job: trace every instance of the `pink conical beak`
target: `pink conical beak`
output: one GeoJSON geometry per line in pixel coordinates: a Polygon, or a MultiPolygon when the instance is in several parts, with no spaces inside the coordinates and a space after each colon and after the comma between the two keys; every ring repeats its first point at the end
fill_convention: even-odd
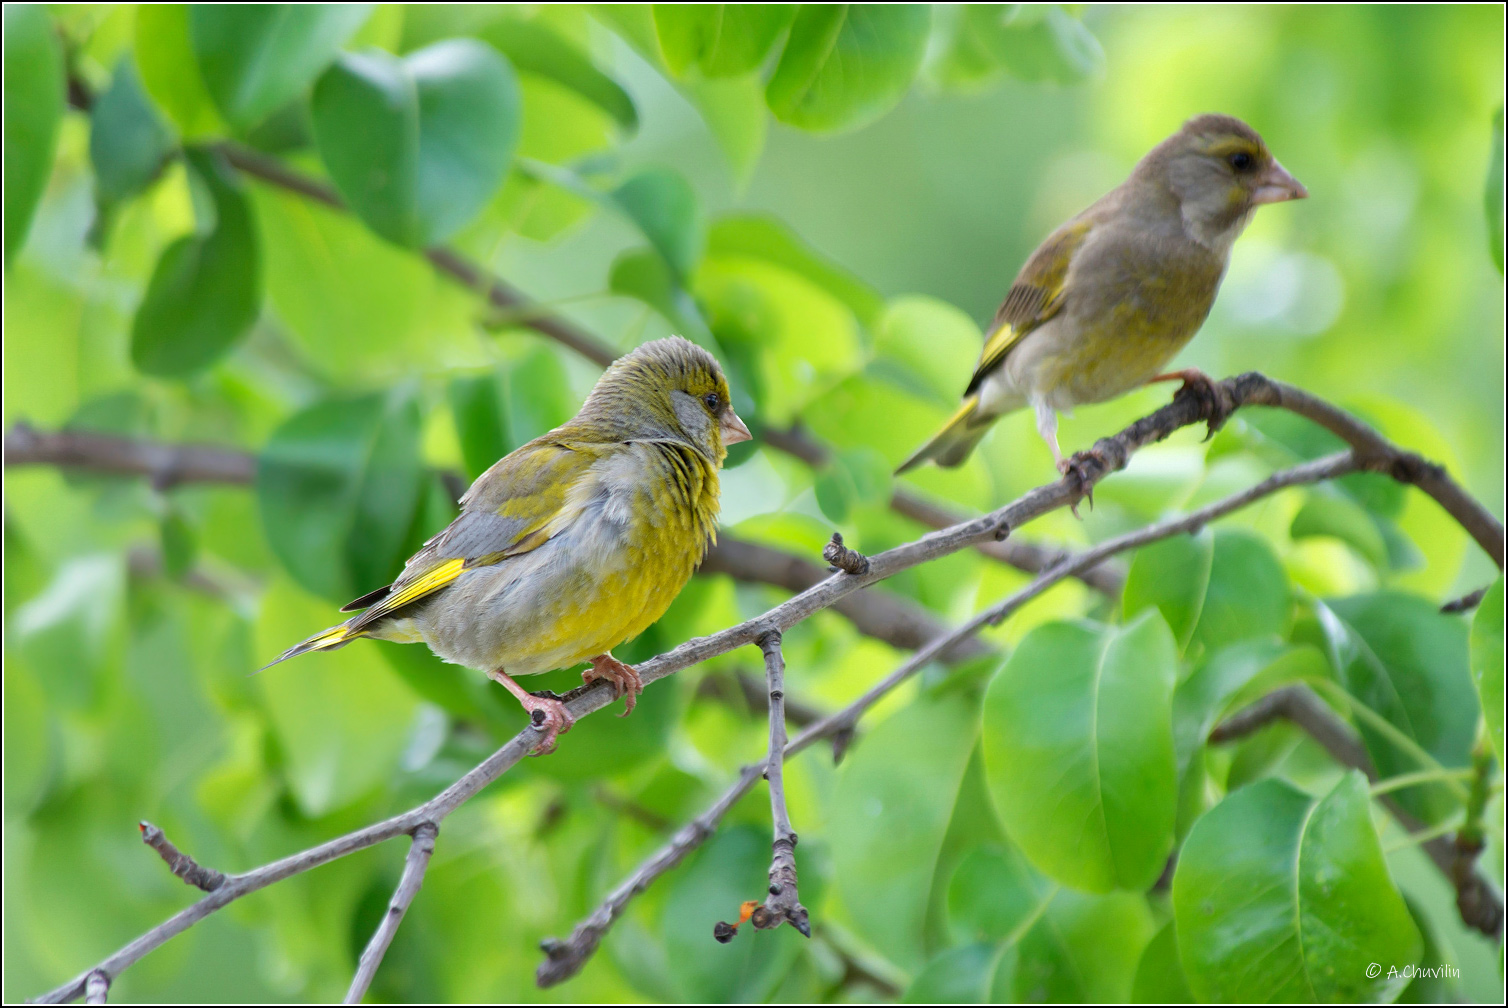
{"type": "Polygon", "coordinates": [[[1309,195],[1306,188],[1275,160],[1261,177],[1258,186],[1253,196],[1253,203],[1258,205],[1276,203],[1305,198],[1309,195]]]}
{"type": "Polygon", "coordinates": [[[729,408],[723,415],[720,425],[723,441],[725,446],[751,440],[752,436],[746,424],[729,408]]]}

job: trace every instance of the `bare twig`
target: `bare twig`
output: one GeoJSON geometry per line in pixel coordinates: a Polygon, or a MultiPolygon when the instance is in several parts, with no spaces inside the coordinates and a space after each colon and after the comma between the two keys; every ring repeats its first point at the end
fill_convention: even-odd
{"type": "Polygon", "coordinates": [[[109,978],[99,970],[89,974],[85,984],[84,997],[85,1003],[91,1005],[102,1005],[107,1003],[110,984],[109,978]]]}
{"type": "MultiPolygon", "coordinates": [[[[5,466],[46,465],[106,474],[147,477],[159,490],[192,481],[247,486],[255,479],[256,459],[251,453],[228,448],[176,444],[83,431],[40,432],[19,421],[7,431],[5,439],[5,466]]],[[[723,573],[749,583],[770,584],[795,593],[815,585],[827,576],[817,564],[774,548],[725,534],[711,547],[700,570],[707,574],[723,573]]],[[[915,601],[875,589],[842,599],[833,607],[862,633],[908,651],[945,631],[943,623],[915,601]]],[[[446,470],[440,474],[456,497],[466,488],[464,478],[446,470]]],[[[963,647],[949,659],[968,659],[989,650],[976,642],[963,647]]],[[[192,572],[190,586],[202,589],[211,585],[192,572]]]]}
{"type": "Polygon", "coordinates": [[[769,743],[765,763],[765,777],[768,782],[773,827],[772,860],[769,872],[768,896],[762,907],[752,912],[751,921],[757,929],[772,929],[788,922],[807,938],[811,933],[807,911],[799,902],[797,870],[794,853],[798,840],[790,820],[784,788],[783,768],[787,737],[784,710],[784,678],[785,664],[781,648],[782,634],[773,629],[759,638],[759,645],[765,657],[767,691],[769,700],[769,743]]]}
{"type": "Polygon", "coordinates": [[[1441,613],[1452,614],[1468,612],[1476,608],[1481,602],[1490,586],[1483,586],[1465,595],[1447,602],[1440,607],[1441,613]]]}
{"type": "MultiPolygon", "coordinates": [[[[1307,685],[1295,684],[1275,690],[1230,717],[1210,732],[1208,741],[1218,744],[1240,739],[1280,719],[1287,720],[1313,738],[1339,764],[1362,771],[1373,784],[1380,778],[1362,742],[1347,723],[1307,685]]],[[[1456,889],[1458,910],[1464,923],[1493,939],[1501,940],[1504,915],[1503,898],[1494,885],[1474,869],[1475,852],[1463,858],[1460,843],[1442,835],[1425,841],[1421,847],[1456,889]]],[[[1399,804],[1393,794],[1381,794],[1376,797],[1407,832],[1417,833],[1425,826],[1399,804]]],[[[1465,846],[1472,846],[1469,836],[1465,846]]]]}
{"type": "MultiPolygon", "coordinates": [[[[807,726],[784,748],[786,759],[817,741],[850,733],[856,723],[876,702],[956,643],[1000,622],[1058,582],[1096,567],[1115,554],[1175,535],[1191,533],[1214,520],[1284,488],[1327,480],[1355,470],[1357,464],[1347,451],[1276,473],[1261,483],[1186,515],[1117,537],[1081,553],[1064,557],[1024,588],[928,644],[843,709],[807,726]]],[[[541,945],[547,956],[536,971],[536,983],[543,988],[573,977],[594,953],[604,935],[636,895],[678,864],[711,835],[722,818],[750,789],[766,768],[767,761],[744,769],[737,780],[707,810],[635,869],[565,940],[549,939],[541,945]]]]}
{"type": "Polygon", "coordinates": [[[412,833],[412,841],[400,881],[376,931],[359,958],[358,966],[345,999],[344,1004],[359,1004],[365,995],[406,912],[420,888],[435,846],[438,828],[435,823],[425,821],[416,826],[412,833]]]}
{"type": "MultiPolygon", "coordinates": [[[[840,574],[829,577],[756,618],[683,644],[637,667],[645,684],[752,642],[772,628],[783,631],[856,591],[917,565],[984,542],[997,541],[1043,514],[1079,501],[1102,477],[1125,466],[1132,453],[1181,427],[1211,418],[1232,402],[1285,406],[1307,415],[1313,412],[1350,433],[1362,447],[1278,473],[1261,484],[1262,492],[1339,475],[1361,466],[1410,480],[1443,502],[1501,566],[1502,525],[1435,468],[1379,439],[1369,428],[1311,397],[1254,373],[1214,384],[1215,397],[1179,394],[1167,405],[1096,444],[1093,452],[1078,457],[1076,474],[1039,487],[996,511],[871,556],[867,574],[840,574]]],[[[416,828],[422,821],[438,822],[521,759],[539,742],[539,734],[531,725],[435,798],[396,816],[245,873],[227,877],[225,884],[39,1000],[54,1002],[81,997],[89,974],[98,969],[108,980],[157,947],[231,901],[276,882],[416,828]]],[[[859,715],[894,685],[989,622],[997,621],[1054,582],[1089,569],[1117,551],[1154,540],[1161,526],[1152,526],[1063,560],[997,609],[980,615],[958,631],[932,639],[885,680],[842,711],[806,728],[786,749],[789,755],[818,739],[851,728],[859,715]]],[[[565,695],[570,713],[577,720],[609,704],[614,696],[611,685],[597,680],[565,695]]],[[[1256,488],[1183,518],[1169,534],[1204,524],[1260,496],[1256,488]]],[[[560,970],[551,970],[556,954],[540,968],[540,982],[570,975],[585,958],[573,943],[563,956],[560,970]]],[[[589,944],[593,947],[639,885],[647,885],[654,875],[634,880],[589,944]]],[[[666,853],[673,866],[701,841],[698,830],[666,853]]],[[[729,806],[717,805],[709,822],[714,823],[729,806]]]]}
{"type": "Polygon", "coordinates": [[[848,574],[861,575],[867,572],[869,567],[869,560],[864,554],[845,546],[842,535],[835,531],[829,543],[824,547],[823,558],[836,570],[840,570],[848,574]]]}
{"type": "Polygon", "coordinates": [[[225,876],[218,871],[201,866],[190,856],[182,852],[168,840],[162,830],[146,821],[140,821],[139,828],[143,842],[156,851],[167,864],[171,872],[188,884],[208,892],[213,892],[224,884],[225,876]]]}

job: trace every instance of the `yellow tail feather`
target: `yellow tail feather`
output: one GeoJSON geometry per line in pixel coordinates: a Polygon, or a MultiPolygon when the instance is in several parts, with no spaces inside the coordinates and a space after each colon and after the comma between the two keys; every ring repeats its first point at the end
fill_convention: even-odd
{"type": "Polygon", "coordinates": [[[347,625],[341,624],[323,631],[292,647],[268,664],[257,670],[258,672],[284,661],[310,651],[332,650],[340,647],[363,635],[359,632],[352,632],[347,625]]]}
{"type": "Polygon", "coordinates": [[[929,460],[935,461],[939,466],[954,467],[963,463],[989,428],[992,418],[977,418],[978,395],[970,395],[963,402],[959,409],[931,439],[903,462],[896,470],[897,476],[929,460]]]}

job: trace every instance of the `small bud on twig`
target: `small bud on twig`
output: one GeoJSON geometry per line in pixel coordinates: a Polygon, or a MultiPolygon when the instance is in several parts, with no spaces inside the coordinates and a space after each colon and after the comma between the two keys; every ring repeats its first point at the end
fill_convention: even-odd
{"type": "Polygon", "coordinates": [[[852,575],[868,574],[870,567],[870,559],[862,553],[845,546],[841,533],[834,532],[831,541],[823,548],[823,557],[832,567],[852,575]]]}

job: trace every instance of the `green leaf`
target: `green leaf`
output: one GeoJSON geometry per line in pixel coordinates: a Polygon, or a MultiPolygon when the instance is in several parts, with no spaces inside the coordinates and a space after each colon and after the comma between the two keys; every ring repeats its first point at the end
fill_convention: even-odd
{"type": "Polygon", "coordinates": [[[64,107],[64,70],[61,49],[44,6],[32,4],[6,4],[4,12],[4,256],[7,265],[23,243],[51,171],[54,146],[64,107]]]}
{"type": "Polygon", "coordinates": [[[122,202],[146,188],[161,172],[174,147],[174,135],[145,92],[131,57],[125,56],[118,64],[109,86],[98,96],[90,115],[90,157],[94,173],[97,202],[106,207],[122,202]]]}
{"type": "MultiPolygon", "coordinates": [[[[354,647],[302,656],[298,664],[286,663],[260,673],[254,678],[265,708],[267,722],[283,756],[290,793],[304,816],[322,816],[390,783],[410,739],[417,707],[415,695],[378,661],[370,643],[360,641],[354,647]]],[[[276,578],[262,597],[256,624],[255,646],[260,657],[270,657],[337,620],[338,615],[282,578],[276,578]]]]}
{"type": "Polygon", "coordinates": [[[1122,605],[1124,616],[1128,619],[1148,608],[1156,607],[1170,627],[1181,650],[1188,647],[1203,609],[1212,571],[1214,551],[1214,535],[1209,529],[1204,529],[1193,535],[1178,535],[1138,549],[1133,557],[1123,592],[1122,605]]]}
{"type": "Polygon", "coordinates": [[[951,85],[969,85],[988,79],[1003,71],[1021,80],[1069,85],[1103,73],[1105,58],[1102,47],[1085,26],[1058,5],[972,4],[963,6],[961,22],[940,71],[943,81],[951,85]]]}
{"type": "Polygon", "coordinates": [[[1155,928],[1144,896],[1127,892],[1093,896],[1062,889],[1054,895],[1037,922],[1021,939],[1016,954],[1003,956],[992,984],[991,1002],[1123,1003],[1128,999],[1138,961],[1155,928]]]}
{"type": "Polygon", "coordinates": [[[1036,867],[1060,882],[1088,891],[1147,888],[1161,872],[1171,843],[1176,811],[1177,779],[1170,707],[1177,666],[1176,646],[1165,622],[1155,613],[1147,613],[1126,627],[1100,627],[1086,623],[1049,623],[1031,631],[991,681],[985,700],[983,738],[990,790],[1007,832],[1036,867]]]}
{"type": "Polygon", "coordinates": [[[1473,619],[1470,635],[1470,663],[1481,709],[1486,719],[1488,734],[1500,767],[1504,760],[1504,578],[1500,576],[1483,597],[1473,619]]]}
{"type": "Polygon", "coordinates": [[[631,131],[637,128],[638,116],[631,97],[615,80],[600,70],[576,47],[543,23],[503,17],[480,31],[477,36],[502,52],[520,73],[531,73],[558,83],[584,98],[612,117],[622,129],[631,131]]]}
{"type": "Polygon", "coordinates": [[[798,10],[781,57],[766,90],[766,100],[776,117],[791,125],[819,133],[858,128],[879,117],[900,101],[921,63],[929,31],[930,13],[927,5],[907,4],[820,5],[807,3],[798,10]]]}
{"type": "Polygon", "coordinates": [[[1241,640],[1278,638],[1285,635],[1291,620],[1291,597],[1287,577],[1281,563],[1266,540],[1248,532],[1232,529],[1220,529],[1215,532],[1208,586],[1191,641],[1210,651],[1241,640]]]}
{"type": "MultiPolygon", "coordinates": [[[[756,259],[794,271],[845,305],[866,328],[877,328],[882,312],[887,310],[886,302],[876,290],[844,267],[825,257],[776,218],[762,215],[731,215],[720,218],[710,227],[707,238],[707,256],[756,259]]],[[[970,360],[978,353],[972,350],[970,360]]]]}
{"type": "MultiPolygon", "coordinates": [[[[1350,694],[1381,715],[1446,767],[1468,767],[1479,711],[1470,673],[1467,626],[1461,618],[1440,613],[1435,605],[1421,598],[1396,592],[1382,592],[1331,601],[1317,610],[1331,641],[1339,680],[1350,694]]],[[[1366,720],[1359,720],[1358,729],[1379,773],[1384,777],[1422,769],[1418,761],[1366,720]]],[[[1452,812],[1458,803],[1442,784],[1401,791],[1395,796],[1405,807],[1428,822],[1436,822],[1452,812]]]]}
{"type": "Polygon", "coordinates": [[[677,77],[684,77],[694,71],[711,78],[743,75],[758,68],[795,15],[796,4],[654,4],[651,9],[656,33],[667,68],[677,77]]]}
{"type": "Polygon", "coordinates": [[[1389,1001],[1404,984],[1385,975],[1368,978],[1367,965],[1413,963],[1420,949],[1421,937],[1389,874],[1371,818],[1366,779],[1351,770],[1325,795],[1316,799],[1282,781],[1269,778],[1234,792],[1197,822],[1182,848],[1172,886],[1179,952],[1191,990],[1200,1001],[1273,1002],[1389,1001]]]}
{"type": "Polygon", "coordinates": [[[628,178],[610,194],[610,201],[635,224],[672,270],[679,284],[692,272],[701,254],[701,246],[695,193],[683,176],[669,168],[647,168],[628,178]]]}
{"type": "Polygon", "coordinates": [[[679,85],[682,92],[697,109],[729,164],[736,189],[740,192],[748,186],[764,148],[768,130],[768,113],[765,105],[763,83],[756,74],[737,77],[684,81],[679,85]]]}
{"type": "Polygon", "coordinates": [[[474,480],[510,451],[513,445],[509,432],[506,409],[501,400],[501,388],[497,375],[489,374],[463,375],[453,378],[448,385],[448,397],[468,476],[474,480]]]}
{"type": "Polygon", "coordinates": [[[193,149],[185,154],[193,179],[202,185],[214,214],[208,230],[179,238],[162,252],[131,327],[131,358],[142,373],[166,377],[186,377],[204,370],[220,359],[253,326],[260,309],[260,253],[247,199],[239,180],[217,152],[193,149]]]}
{"type": "Polygon", "coordinates": [[[190,40],[189,15],[187,4],[141,4],[135,9],[134,54],[143,85],[156,104],[171,121],[183,138],[193,140],[223,131],[224,126],[199,70],[190,40]]]}
{"type": "Polygon", "coordinates": [[[1170,919],[1157,933],[1144,949],[1132,984],[1131,1001],[1141,1004],[1188,1004],[1194,1002],[1179,958],[1175,922],[1170,919]]]}
{"type": "Polygon", "coordinates": [[[823,514],[840,525],[848,520],[852,508],[879,501],[889,500],[891,493],[891,470],[884,457],[872,448],[841,449],[828,466],[819,473],[814,485],[815,496],[823,514]]]}
{"type": "Polygon", "coordinates": [[[189,11],[189,35],[204,85],[226,121],[241,132],[248,129],[303,93],[336,56],[338,50],[368,18],[374,4],[193,4],[189,11]]]}
{"type": "Polygon", "coordinates": [[[1504,270],[1504,108],[1500,105],[1493,117],[1491,151],[1484,193],[1484,208],[1488,233],[1490,254],[1501,275],[1504,270]]]}
{"type": "Polygon", "coordinates": [[[1386,571],[1390,568],[1389,548],[1375,518],[1351,497],[1328,488],[1318,488],[1306,495],[1305,503],[1295,516],[1290,528],[1290,534],[1295,540],[1315,536],[1329,536],[1345,542],[1378,571],[1386,571]]]}
{"type": "Polygon", "coordinates": [[[922,969],[904,992],[900,1003],[941,1005],[984,1003],[999,953],[996,947],[990,944],[972,944],[943,951],[934,956],[922,969]]]}
{"type": "Polygon", "coordinates": [[[953,932],[963,941],[1002,941],[1028,921],[1048,892],[1049,885],[1024,858],[1018,849],[1008,843],[1003,847],[993,845],[974,849],[957,865],[948,888],[948,915],[953,932]]]}
{"type": "Polygon", "coordinates": [[[471,38],[440,41],[400,59],[378,50],[342,55],[315,84],[312,107],[317,145],[334,183],[359,217],[378,234],[400,245],[419,248],[447,239],[479,213],[503,181],[515,147],[520,119],[519,88],[511,67],[495,50],[471,38]]]}
{"type": "Polygon", "coordinates": [[[877,949],[902,967],[920,967],[921,942],[934,870],[978,729],[976,703],[952,692],[919,698],[861,736],[841,766],[827,815],[837,889],[856,930],[877,949]],[[910,754],[902,763],[894,758],[899,751],[910,754]],[[902,820],[906,828],[894,828],[902,820]]]}
{"type": "Polygon", "coordinates": [[[318,402],[287,419],[272,435],[258,460],[257,493],[264,531],[274,554],[299,584],[330,601],[342,603],[394,579],[401,569],[406,538],[419,498],[421,470],[418,451],[419,410],[411,395],[401,391],[318,402]]]}

